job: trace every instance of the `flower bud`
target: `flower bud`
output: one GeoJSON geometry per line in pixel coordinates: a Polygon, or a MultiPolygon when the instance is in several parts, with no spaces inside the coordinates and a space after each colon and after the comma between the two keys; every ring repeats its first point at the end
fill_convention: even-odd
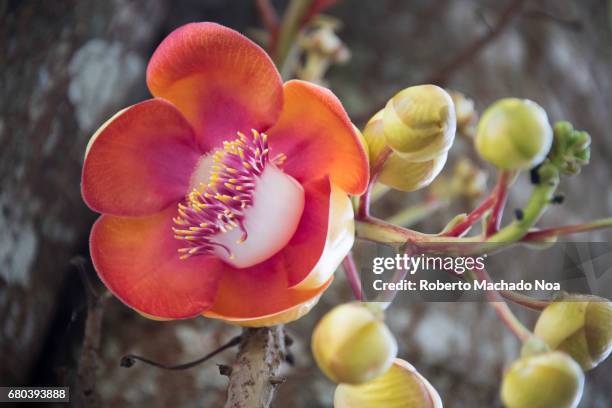
{"type": "Polygon", "coordinates": [[[526,99],[508,98],[499,100],[490,106],[484,113],[477,126],[476,149],[483,158],[499,168],[507,170],[517,170],[531,168],[543,161],[551,147],[553,135],[545,110],[534,102],[526,99]]]}
{"type": "Polygon", "coordinates": [[[385,372],[390,366],[397,353],[397,344],[395,338],[382,320],[382,313],[355,302],[341,305],[334,308],[323,317],[314,330],[311,345],[313,354],[319,367],[332,381],[340,383],[359,384],[370,380],[385,372]]]}
{"type": "Polygon", "coordinates": [[[348,62],[350,58],[350,50],[340,39],[335,32],[341,28],[341,23],[337,19],[318,16],[320,17],[311,22],[312,29],[308,30],[300,40],[300,44],[305,52],[304,64],[297,68],[297,75],[301,79],[321,84],[325,84],[324,76],[326,72],[332,64],[342,64],[348,62]]]}
{"type": "Polygon", "coordinates": [[[539,318],[535,327],[534,333],[550,347],[568,353],[579,363],[584,370],[589,370],[595,367],[609,356],[612,350],[612,302],[599,297],[587,295],[571,295],[561,300],[554,302],[545,308],[539,318]]]}
{"type": "Polygon", "coordinates": [[[570,122],[557,122],[554,126],[554,139],[552,148],[549,156],[552,162],[566,175],[574,175],[579,173],[582,166],[588,164],[590,157],[590,149],[591,137],[587,132],[575,130],[570,122]]]}
{"type": "Polygon", "coordinates": [[[461,157],[455,164],[450,175],[446,173],[445,177],[439,177],[431,184],[430,191],[436,197],[442,199],[452,199],[458,197],[462,197],[470,199],[476,198],[482,195],[486,189],[487,174],[483,170],[479,168],[467,157],[461,157]]]}
{"type": "Polygon", "coordinates": [[[358,385],[341,384],[337,386],[334,396],[334,408],[376,408],[380,407],[391,408],[442,408],[442,402],[438,393],[426,379],[416,371],[414,367],[402,359],[396,359],[386,373],[366,383],[358,385]]]}
{"type": "MultiPolygon", "coordinates": [[[[387,159],[382,169],[380,170],[377,181],[390,187],[403,191],[414,191],[429,185],[438,175],[445,165],[447,153],[445,152],[428,161],[414,161],[408,160],[393,152],[387,159]]],[[[378,157],[382,154],[386,147],[387,143],[383,129],[383,109],[370,119],[365,128],[363,134],[368,146],[370,165],[374,165],[378,157]]]]}
{"type": "Polygon", "coordinates": [[[454,104],[456,116],[457,130],[469,128],[472,123],[476,121],[477,117],[474,105],[474,101],[466,97],[463,93],[457,91],[451,90],[447,90],[452,99],[454,104]]]}
{"type": "Polygon", "coordinates": [[[384,134],[388,145],[400,156],[411,161],[427,161],[438,157],[449,150],[454,140],[456,128],[456,121],[454,104],[448,93],[441,88],[434,85],[420,85],[407,88],[401,91],[389,100],[383,111],[383,120],[384,134]]]}
{"type": "Polygon", "coordinates": [[[487,174],[481,169],[476,166],[469,158],[463,157],[457,161],[453,169],[453,175],[451,181],[451,190],[454,196],[463,196],[469,198],[476,198],[482,195],[486,189],[487,174]]]}
{"type": "Polygon", "coordinates": [[[578,404],[582,395],[584,383],[584,375],[579,365],[565,353],[555,351],[523,357],[513,363],[504,375],[501,390],[501,398],[506,408],[575,408],[578,404]]]}

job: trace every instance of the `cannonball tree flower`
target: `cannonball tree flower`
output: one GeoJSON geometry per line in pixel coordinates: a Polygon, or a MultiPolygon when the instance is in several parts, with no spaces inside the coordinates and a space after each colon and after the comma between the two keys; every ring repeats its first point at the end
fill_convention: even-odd
{"type": "Polygon", "coordinates": [[[369,180],[366,153],[342,105],[330,91],[307,82],[291,81],[283,84],[274,64],[261,48],[237,32],[213,23],[194,23],[183,26],[169,35],[154,52],[147,69],[147,83],[153,98],[124,109],[105,123],[92,137],[87,148],[82,177],[82,195],[90,208],[102,214],[92,228],[90,242],[91,258],[101,279],[121,301],[149,318],[176,319],[202,315],[248,326],[266,326],[295,320],[311,309],[333,278],[333,273],[354,242],[353,210],[348,195],[363,193],[369,180]]]}

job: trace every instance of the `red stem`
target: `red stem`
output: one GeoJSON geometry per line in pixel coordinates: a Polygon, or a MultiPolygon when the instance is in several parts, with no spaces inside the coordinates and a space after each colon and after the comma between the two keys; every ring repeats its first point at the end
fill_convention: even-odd
{"type": "MultiPolygon", "coordinates": [[[[504,323],[520,340],[524,342],[529,339],[532,335],[520,322],[512,312],[506,302],[505,302],[498,291],[486,291],[486,296],[489,303],[494,309],[499,317],[504,323]]],[[[493,282],[486,270],[484,268],[472,270],[480,281],[493,282]]]]}
{"type": "Polygon", "coordinates": [[[354,259],[351,252],[344,258],[342,265],[356,300],[361,301],[363,300],[363,295],[361,282],[354,259]]]}
{"type": "Polygon", "coordinates": [[[490,218],[489,219],[486,230],[486,237],[490,236],[496,233],[501,226],[502,216],[508,196],[508,185],[510,174],[506,171],[502,171],[501,170],[496,188],[495,201],[490,218]]]}
{"type": "Polygon", "coordinates": [[[499,294],[503,297],[519,305],[535,310],[542,310],[548,306],[552,302],[548,300],[543,300],[535,299],[525,295],[516,292],[510,291],[499,291],[499,294]]]}
{"type": "Polygon", "coordinates": [[[270,52],[274,51],[276,44],[278,32],[279,22],[278,14],[276,12],[270,1],[271,0],[256,0],[256,5],[261,18],[263,24],[270,36],[269,41],[269,45],[268,47],[270,52]]]}
{"type": "Polygon", "coordinates": [[[444,236],[453,237],[459,237],[462,235],[477,221],[494,205],[496,199],[495,190],[478,206],[478,207],[471,212],[465,220],[459,223],[449,231],[442,235],[444,236]]]}
{"type": "Polygon", "coordinates": [[[357,217],[359,219],[365,219],[369,217],[370,203],[370,198],[373,187],[377,180],[378,176],[384,165],[386,161],[392,154],[392,150],[387,146],[384,151],[380,154],[373,165],[370,170],[370,178],[369,183],[366,190],[360,199],[357,217]]]}
{"type": "Polygon", "coordinates": [[[594,226],[587,223],[585,224],[581,224],[558,227],[533,231],[528,233],[523,237],[522,241],[537,241],[553,237],[560,235],[577,233],[591,231],[599,229],[611,228],[607,225],[594,226]]]}
{"type": "Polygon", "coordinates": [[[371,175],[370,181],[364,194],[360,197],[357,215],[357,219],[365,219],[369,217],[370,213],[371,193],[377,177],[371,175]]]}

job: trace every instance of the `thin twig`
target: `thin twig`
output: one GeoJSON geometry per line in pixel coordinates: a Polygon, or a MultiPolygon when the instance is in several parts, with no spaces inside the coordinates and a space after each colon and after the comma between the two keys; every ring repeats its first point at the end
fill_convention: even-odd
{"type": "Polygon", "coordinates": [[[548,12],[547,11],[538,9],[539,10],[533,9],[535,10],[526,10],[523,15],[528,18],[532,18],[550,21],[575,31],[581,31],[584,27],[583,22],[576,18],[571,18],[561,17],[548,12]]]}
{"type": "Polygon", "coordinates": [[[121,358],[120,366],[127,368],[132,367],[137,360],[155,367],[168,370],[182,370],[189,369],[209,360],[209,359],[230,348],[240,344],[241,336],[236,336],[223,345],[202,357],[194,361],[177,365],[167,365],[139,356],[130,354],[121,358]]]}
{"type": "Polygon", "coordinates": [[[452,58],[437,71],[427,78],[423,83],[429,83],[444,84],[457,70],[470,61],[483,49],[495,39],[507,28],[514,18],[521,10],[526,0],[512,0],[508,5],[501,13],[496,23],[488,32],[460,51],[457,55],[452,58]]]}

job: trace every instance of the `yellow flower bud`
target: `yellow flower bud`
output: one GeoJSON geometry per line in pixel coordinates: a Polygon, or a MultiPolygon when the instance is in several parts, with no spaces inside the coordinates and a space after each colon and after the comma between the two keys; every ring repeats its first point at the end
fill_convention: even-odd
{"type": "Polygon", "coordinates": [[[311,345],[313,354],[319,367],[332,381],[340,383],[359,384],[370,380],[385,372],[390,366],[397,353],[397,344],[395,338],[382,320],[382,310],[379,314],[374,310],[356,302],[341,305],[334,308],[323,317],[314,330],[311,345]]]}
{"type": "Polygon", "coordinates": [[[507,408],[575,408],[578,404],[582,395],[584,383],[584,375],[579,365],[565,353],[555,351],[523,357],[514,362],[504,375],[501,391],[501,397],[504,404],[507,408]]]}
{"type": "MultiPolygon", "coordinates": [[[[387,159],[379,174],[377,181],[390,187],[403,191],[414,191],[430,184],[438,175],[443,168],[448,154],[445,152],[428,161],[411,161],[399,156],[395,151],[387,159]]],[[[364,130],[363,136],[367,143],[371,167],[375,164],[378,157],[382,154],[386,147],[387,143],[383,129],[383,109],[371,118],[364,130]]]]}
{"type": "Polygon", "coordinates": [[[595,367],[609,356],[612,350],[612,302],[596,296],[580,295],[571,295],[563,299],[555,302],[546,307],[540,316],[535,327],[534,333],[550,347],[568,353],[579,363],[584,370],[589,370],[595,367]]]}
{"type": "Polygon", "coordinates": [[[449,90],[448,92],[452,99],[455,107],[457,126],[458,129],[465,128],[471,125],[473,121],[475,121],[477,116],[474,105],[474,101],[466,97],[463,93],[453,90],[449,90]]]}
{"type": "Polygon", "coordinates": [[[468,198],[476,198],[482,195],[486,189],[487,174],[483,170],[479,168],[467,157],[463,157],[457,161],[453,169],[450,189],[453,196],[462,196],[468,198]]]}
{"type": "Polygon", "coordinates": [[[553,139],[553,133],[545,110],[534,102],[526,99],[508,98],[499,100],[490,106],[484,113],[477,126],[476,149],[483,158],[501,169],[512,170],[528,169],[542,162],[550,150],[553,139]]]}
{"type": "Polygon", "coordinates": [[[455,164],[450,174],[446,173],[444,177],[439,177],[431,184],[430,189],[432,195],[440,199],[451,199],[459,197],[463,197],[469,199],[477,198],[483,194],[486,189],[487,174],[483,170],[479,168],[467,157],[461,157],[455,164]]]}
{"type": "Polygon", "coordinates": [[[454,140],[456,128],[455,108],[452,100],[448,93],[441,88],[434,85],[420,85],[407,88],[401,91],[389,100],[383,112],[383,121],[385,138],[388,145],[403,158],[413,161],[427,161],[438,157],[449,150],[454,140]]]}
{"type": "Polygon", "coordinates": [[[377,408],[381,407],[390,408],[442,408],[442,402],[438,393],[426,379],[416,371],[414,367],[402,359],[395,359],[393,364],[386,373],[366,383],[358,385],[341,384],[337,386],[334,396],[334,408],[377,408]]]}

